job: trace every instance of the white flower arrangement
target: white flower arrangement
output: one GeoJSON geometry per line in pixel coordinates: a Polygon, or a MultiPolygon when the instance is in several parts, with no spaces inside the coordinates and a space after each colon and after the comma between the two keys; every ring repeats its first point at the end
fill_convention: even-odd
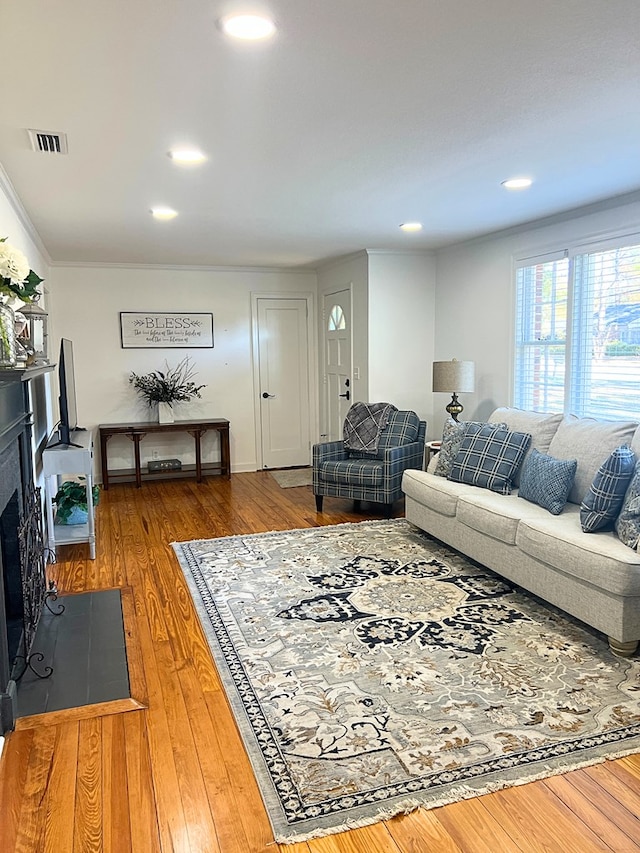
{"type": "Polygon", "coordinates": [[[6,237],[0,239],[0,296],[16,297],[24,303],[35,302],[41,295],[37,288],[43,279],[30,269],[28,261],[23,253],[9,244],[6,237]]]}

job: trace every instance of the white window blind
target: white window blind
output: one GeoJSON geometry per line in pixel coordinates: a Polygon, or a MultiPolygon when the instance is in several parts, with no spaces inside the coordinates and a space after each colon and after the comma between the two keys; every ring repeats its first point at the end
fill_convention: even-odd
{"type": "Polygon", "coordinates": [[[570,382],[572,410],[578,414],[604,418],[637,418],[640,414],[640,245],[636,245],[577,255],[574,264],[574,290],[570,382]]]}
{"type": "Polygon", "coordinates": [[[569,263],[566,257],[550,259],[517,268],[517,305],[514,385],[514,399],[516,407],[538,411],[562,411],[564,405],[568,298],[568,275],[569,263]]]}
{"type": "Polygon", "coordinates": [[[514,376],[514,402],[518,407],[543,411],[565,411],[584,416],[637,419],[640,415],[640,245],[611,247],[574,255],[570,262],[567,258],[542,259],[524,262],[517,270],[515,371],[514,376]]]}

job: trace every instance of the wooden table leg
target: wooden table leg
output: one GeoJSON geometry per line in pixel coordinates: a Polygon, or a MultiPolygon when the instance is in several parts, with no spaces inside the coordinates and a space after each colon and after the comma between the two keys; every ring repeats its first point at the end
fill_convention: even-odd
{"type": "Polygon", "coordinates": [[[102,474],[102,486],[105,491],[109,488],[107,453],[107,443],[110,436],[101,432],[100,435],[101,462],[102,474]]]}
{"type": "Polygon", "coordinates": [[[194,430],[195,452],[196,478],[198,483],[202,483],[202,469],[201,446],[201,439],[202,431],[198,430],[194,430]]]}
{"type": "Polygon", "coordinates": [[[140,448],[140,440],[144,437],[145,433],[134,432],[134,433],[128,437],[134,442],[134,461],[135,469],[136,487],[140,489],[142,484],[141,471],[140,448]]]}
{"type": "Polygon", "coordinates": [[[231,472],[230,463],[229,429],[227,424],[226,427],[219,431],[220,438],[221,460],[221,474],[228,479],[230,479],[231,472]]]}

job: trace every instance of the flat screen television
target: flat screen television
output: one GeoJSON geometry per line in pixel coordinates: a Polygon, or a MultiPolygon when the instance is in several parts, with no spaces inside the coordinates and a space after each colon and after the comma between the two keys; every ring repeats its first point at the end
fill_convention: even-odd
{"type": "Polygon", "coordinates": [[[58,431],[59,435],[58,445],[79,446],[71,440],[73,431],[78,427],[73,354],[73,345],[71,340],[62,338],[58,366],[59,394],[59,411],[60,419],[58,431]]]}

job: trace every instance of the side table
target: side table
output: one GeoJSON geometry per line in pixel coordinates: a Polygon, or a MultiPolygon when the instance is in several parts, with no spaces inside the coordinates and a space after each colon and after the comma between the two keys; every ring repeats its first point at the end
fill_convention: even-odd
{"type": "Polygon", "coordinates": [[[442,442],[440,441],[430,441],[425,443],[425,471],[427,468],[432,456],[439,452],[441,448],[442,442]]]}
{"type": "Polygon", "coordinates": [[[70,438],[74,444],[70,446],[49,444],[42,453],[43,472],[45,481],[45,499],[47,520],[48,546],[55,558],[56,545],[88,542],[91,560],[96,559],[93,493],[93,439],[90,431],[73,431],[70,438]],[[75,525],[56,525],[52,501],[58,489],[59,475],[82,475],[85,479],[88,515],[87,523],[75,525]]]}

